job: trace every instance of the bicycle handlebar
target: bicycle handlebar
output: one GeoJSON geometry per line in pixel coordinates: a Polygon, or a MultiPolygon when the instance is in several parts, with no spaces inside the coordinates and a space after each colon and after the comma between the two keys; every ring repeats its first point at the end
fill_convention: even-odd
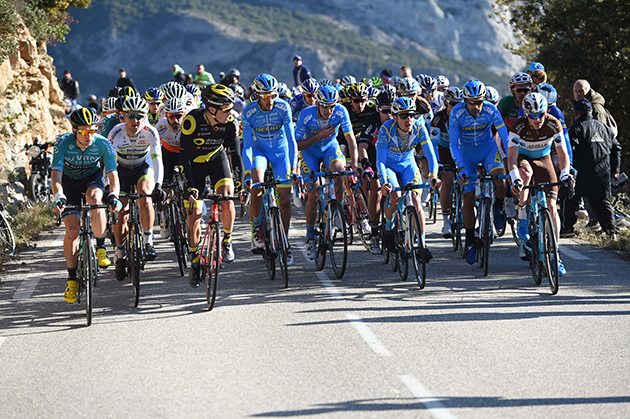
{"type": "Polygon", "coordinates": [[[411,183],[401,187],[396,187],[392,188],[391,192],[404,191],[411,191],[417,189],[424,189],[433,187],[428,183],[422,184],[411,184],[411,183]]]}

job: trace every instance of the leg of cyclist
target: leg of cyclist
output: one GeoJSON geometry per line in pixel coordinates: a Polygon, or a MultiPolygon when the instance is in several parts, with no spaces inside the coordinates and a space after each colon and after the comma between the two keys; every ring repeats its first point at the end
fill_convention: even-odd
{"type": "Polygon", "coordinates": [[[446,169],[450,169],[455,167],[450,151],[448,148],[441,145],[438,145],[439,156],[444,168],[442,175],[442,191],[440,194],[440,200],[442,211],[443,223],[442,234],[444,238],[452,238],[452,232],[450,220],[450,212],[452,204],[452,189],[454,182],[454,172],[446,169]]]}
{"type": "MultiPolygon", "coordinates": [[[[252,217],[252,232],[253,230],[251,250],[264,248],[264,241],[261,228],[262,222],[262,216],[261,212],[262,206],[262,192],[261,188],[253,188],[251,192],[251,201],[249,207],[249,211],[252,217]]],[[[254,163],[257,167],[252,167],[251,171],[252,183],[264,182],[264,174],[267,164],[267,159],[263,156],[256,156],[254,163]]]]}
{"type": "MultiPolygon", "coordinates": [[[[223,228],[222,253],[222,259],[229,263],[234,260],[235,256],[232,246],[232,234],[236,212],[233,200],[221,201],[221,220],[223,228]]],[[[215,187],[218,193],[224,196],[234,196],[234,185],[231,181],[227,181],[225,184],[215,187]]]]}
{"type": "MultiPolygon", "coordinates": [[[[139,198],[137,202],[139,213],[140,222],[143,230],[145,250],[145,256],[146,260],[151,261],[155,259],[157,255],[153,245],[153,233],[154,217],[153,200],[149,197],[139,198]]],[[[136,187],[139,194],[149,194],[153,191],[155,184],[153,176],[143,175],[138,181],[136,187]]]]}
{"type": "Polygon", "coordinates": [[[305,149],[301,151],[302,157],[302,162],[301,167],[304,185],[307,192],[307,200],[305,208],[306,228],[306,237],[305,248],[306,256],[311,260],[315,259],[316,253],[316,245],[314,232],[315,226],[316,209],[319,204],[320,194],[319,185],[316,179],[312,184],[311,172],[317,172],[320,164],[320,153],[317,153],[313,150],[305,149]],[[310,191],[311,186],[314,188],[310,191]]]}
{"type": "MultiPolygon", "coordinates": [[[[99,209],[91,211],[91,225],[96,241],[96,253],[99,267],[105,268],[111,265],[111,261],[105,246],[106,213],[104,209],[99,209]]],[[[92,205],[102,205],[103,191],[100,187],[96,186],[88,189],[85,195],[87,204],[92,205]]]]}
{"type": "MultiPolygon", "coordinates": [[[[529,238],[528,215],[525,206],[528,200],[529,194],[529,190],[523,189],[520,193],[518,205],[518,210],[517,215],[518,219],[517,224],[517,233],[520,239],[519,250],[519,256],[522,260],[526,260],[527,257],[525,252],[524,245],[529,238]]],[[[529,185],[530,182],[533,175],[533,170],[528,160],[522,157],[519,157],[518,166],[519,173],[524,185],[529,185]]]]}
{"type": "Polygon", "coordinates": [[[390,167],[386,167],[385,182],[381,188],[382,195],[388,194],[389,206],[384,209],[386,222],[385,229],[383,233],[383,247],[391,251],[395,251],[394,233],[395,220],[394,218],[397,207],[398,201],[401,195],[400,191],[392,192],[392,189],[400,186],[396,171],[390,167]]]}
{"type": "Polygon", "coordinates": [[[63,245],[65,258],[68,271],[69,274],[64,297],[65,301],[72,304],[77,301],[77,263],[79,247],[80,220],[80,216],[75,213],[66,216],[63,219],[65,230],[64,244],[63,245]]]}
{"type": "MultiPolygon", "coordinates": [[[[506,219],[504,201],[507,189],[507,183],[505,179],[495,179],[493,182],[495,187],[494,218],[494,223],[497,230],[501,230],[505,227],[506,219]]],[[[484,161],[484,166],[488,174],[493,175],[505,175],[506,173],[502,157],[495,143],[492,143],[493,147],[491,147],[484,161]]]]}

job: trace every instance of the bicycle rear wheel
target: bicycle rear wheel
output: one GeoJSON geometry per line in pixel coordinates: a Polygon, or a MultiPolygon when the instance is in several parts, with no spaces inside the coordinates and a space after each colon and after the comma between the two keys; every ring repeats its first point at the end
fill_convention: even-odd
{"type": "Polygon", "coordinates": [[[173,242],[175,249],[176,256],[178,261],[178,265],[180,276],[184,276],[185,260],[186,256],[185,251],[182,247],[181,236],[181,229],[180,220],[178,216],[175,202],[171,202],[169,205],[168,215],[171,239],[173,242]]]}
{"type": "Polygon", "coordinates": [[[429,219],[431,217],[433,225],[437,223],[437,210],[438,194],[432,187],[431,191],[432,189],[431,195],[432,193],[431,202],[430,200],[431,204],[429,215],[429,219]]]}
{"type": "Polygon", "coordinates": [[[543,264],[541,260],[540,245],[540,240],[543,240],[539,233],[538,227],[539,219],[538,215],[532,211],[528,220],[530,236],[529,245],[531,247],[530,258],[530,266],[535,284],[540,285],[542,281],[543,268],[543,264]]]}
{"type": "Polygon", "coordinates": [[[541,208],[541,221],[543,233],[542,233],[544,254],[543,261],[544,267],[549,283],[552,295],[556,295],[559,288],[559,262],[558,251],[555,232],[551,220],[551,216],[549,210],[546,208],[541,208]]]}
{"type": "Polygon", "coordinates": [[[483,228],[481,236],[482,244],[482,264],[484,271],[484,276],[488,276],[489,260],[489,250],[492,239],[492,224],[490,210],[491,212],[491,200],[488,198],[484,198],[484,203],[482,204],[483,214],[483,228]]]}
{"type": "Polygon", "coordinates": [[[352,211],[350,203],[348,202],[351,198],[346,195],[346,200],[343,205],[344,218],[347,223],[347,244],[352,246],[354,239],[354,226],[358,220],[353,219],[351,212],[352,211]]]}
{"type": "MultiPolygon", "coordinates": [[[[261,228],[264,228],[264,240],[263,257],[265,260],[266,267],[269,279],[274,281],[276,272],[275,259],[275,251],[272,240],[272,236],[271,232],[272,228],[272,221],[266,213],[263,217],[261,228]]],[[[264,214],[264,210],[260,212],[264,214]]]]}
{"type": "Polygon", "coordinates": [[[14,256],[16,244],[15,243],[15,239],[10,224],[8,220],[5,216],[3,211],[0,209],[0,254],[6,256],[14,256]]]}
{"type": "Polygon", "coordinates": [[[397,230],[395,241],[398,254],[398,272],[401,280],[406,281],[408,277],[409,269],[409,258],[410,256],[409,249],[407,249],[405,237],[405,230],[397,230]]]}
{"type": "Polygon", "coordinates": [[[461,238],[461,229],[458,222],[460,198],[459,191],[457,186],[453,186],[451,194],[451,207],[449,217],[451,225],[452,241],[452,245],[453,251],[457,251],[459,249],[459,245],[461,238]]]}
{"type": "Polygon", "coordinates": [[[354,209],[354,217],[356,230],[362,243],[367,250],[370,251],[370,238],[371,232],[363,231],[362,220],[369,220],[368,208],[367,203],[367,199],[364,190],[360,188],[354,191],[355,206],[354,209]]]}
{"type": "Polygon", "coordinates": [[[279,266],[283,281],[284,288],[287,288],[289,283],[287,259],[288,255],[288,243],[281,217],[280,211],[276,206],[271,209],[271,217],[273,221],[274,243],[275,250],[278,257],[279,266]]]}
{"type": "Polygon", "coordinates": [[[208,264],[204,267],[206,271],[206,294],[208,311],[211,311],[215,305],[220,267],[221,263],[221,248],[219,227],[219,223],[215,223],[214,227],[208,227],[212,229],[209,244],[208,264]]]}
{"type": "Polygon", "coordinates": [[[347,261],[347,231],[343,208],[338,201],[330,201],[328,205],[328,220],[327,220],[329,236],[329,248],[332,267],[336,277],[340,279],[345,273],[347,261]]]}
{"type": "Polygon", "coordinates": [[[132,284],[133,298],[133,307],[137,307],[139,302],[140,290],[140,269],[142,261],[142,247],[139,226],[135,223],[131,223],[131,227],[128,235],[128,239],[131,243],[130,250],[128,254],[129,273],[132,284]]]}
{"type": "Polygon", "coordinates": [[[418,283],[420,289],[424,289],[426,282],[426,265],[424,257],[424,245],[422,241],[422,226],[417,212],[415,207],[411,206],[405,208],[404,215],[406,219],[407,233],[409,235],[405,240],[407,243],[409,253],[410,251],[411,272],[418,283]]]}

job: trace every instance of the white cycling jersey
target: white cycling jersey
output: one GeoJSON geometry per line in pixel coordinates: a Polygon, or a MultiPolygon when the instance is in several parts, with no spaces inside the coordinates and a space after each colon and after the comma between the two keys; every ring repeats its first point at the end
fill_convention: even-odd
{"type": "Polygon", "coordinates": [[[179,153],[180,143],[181,129],[178,131],[174,131],[168,122],[167,118],[161,118],[155,126],[155,127],[158,132],[161,142],[162,147],[167,150],[174,153],[179,153]]]}
{"type": "Polygon", "coordinates": [[[153,168],[156,183],[162,183],[163,177],[163,165],[161,155],[161,148],[158,131],[146,120],[143,120],[140,132],[137,137],[130,137],[127,133],[126,128],[126,124],[122,123],[115,126],[110,133],[108,138],[116,150],[117,160],[117,164],[128,169],[133,169],[146,162],[153,168]]]}

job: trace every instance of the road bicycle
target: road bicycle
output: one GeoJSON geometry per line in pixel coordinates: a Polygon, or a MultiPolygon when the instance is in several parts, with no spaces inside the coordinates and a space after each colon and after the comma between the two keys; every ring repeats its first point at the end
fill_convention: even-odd
{"type": "Polygon", "coordinates": [[[292,179],[286,179],[276,180],[273,177],[262,182],[252,184],[251,188],[262,188],[262,201],[263,205],[261,210],[262,220],[261,228],[263,229],[264,245],[262,255],[265,261],[267,272],[270,280],[275,279],[276,271],[276,260],[278,262],[283,282],[284,288],[288,287],[289,282],[287,258],[288,258],[289,245],[288,238],[285,232],[280,211],[278,204],[279,199],[277,189],[278,185],[292,185],[292,179]]]}
{"type": "Polygon", "coordinates": [[[1,203],[0,206],[0,255],[5,256],[12,257],[15,255],[16,245],[15,239],[9,220],[5,214],[4,207],[1,203]]]}
{"type": "Polygon", "coordinates": [[[135,193],[135,187],[132,187],[132,192],[123,196],[127,198],[129,203],[128,233],[126,243],[126,251],[127,257],[126,262],[126,266],[132,285],[133,307],[137,307],[139,302],[140,292],[140,271],[143,271],[145,266],[145,259],[142,228],[139,217],[139,209],[136,201],[141,198],[152,197],[152,194],[139,194],[135,193]]]}
{"type": "MultiPolygon", "coordinates": [[[[220,270],[222,267],[222,251],[221,247],[222,239],[222,231],[220,219],[220,210],[221,202],[229,200],[239,200],[239,197],[225,196],[217,194],[202,194],[198,199],[211,201],[210,214],[205,233],[199,247],[199,251],[201,275],[201,280],[206,283],[206,291],[207,307],[210,312],[213,309],[216,301],[218,278],[220,270]]],[[[193,211],[191,206],[189,214],[193,211]]]]}
{"type": "Polygon", "coordinates": [[[185,179],[176,167],[172,182],[165,182],[164,186],[167,191],[167,198],[165,202],[165,210],[162,216],[166,218],[166,226],[169,230],[170,239],[174,244],[180,275],[184,277],[187,266],[187,259],[189,252],[189,245],[187,237],[187,225],[183,210],[184,206],[182,196],[183,198],[185,179]]]}
{"type": "Polygon", "coordinates": [[[355,175],[354,171],[343,171],[339,172],[311,172],[311,185],[309,191],[311,191],[316,181],[320,182],[320,191],[315,224],[316,255],[315,260],[317,270],[323,270],[326,260],[326,252],[330,253],[331,264],[336,277],[340,279],[345,273],[347,262],[347,257],[348,235],[343,207],[336,197],[335,190],[335,179],[341,176],[355,175]]]}
{"type": "MultiPolygon", "coordinates": [[[[461,257],[464,258],[466,251],[465,246],[462,240],[462,232],[464,229],[463,214],[462,210],[463,206],[463,198],[462,189],[460,183],[455,179],[451,193],[452,197],[451,202],[451,208],[449,218],[450,218],[452,235],[452,243],[453,251],[459,251],[461,257]]],[[[449,168],[445,170],[456,172],[456,169],[449,168]]]]}
{"type": "Polygon", "coordinates": [[[344,177],[343,181],[344,199],[343,205],[346,219],[348,226],[348,244],[352,244],[355,232],[358,237],[365,248],[370,252],[370,240],[371,232],[365,228],[369,225],[368,200],[359,180],[353,183],[349,178],[344,177]]]}

